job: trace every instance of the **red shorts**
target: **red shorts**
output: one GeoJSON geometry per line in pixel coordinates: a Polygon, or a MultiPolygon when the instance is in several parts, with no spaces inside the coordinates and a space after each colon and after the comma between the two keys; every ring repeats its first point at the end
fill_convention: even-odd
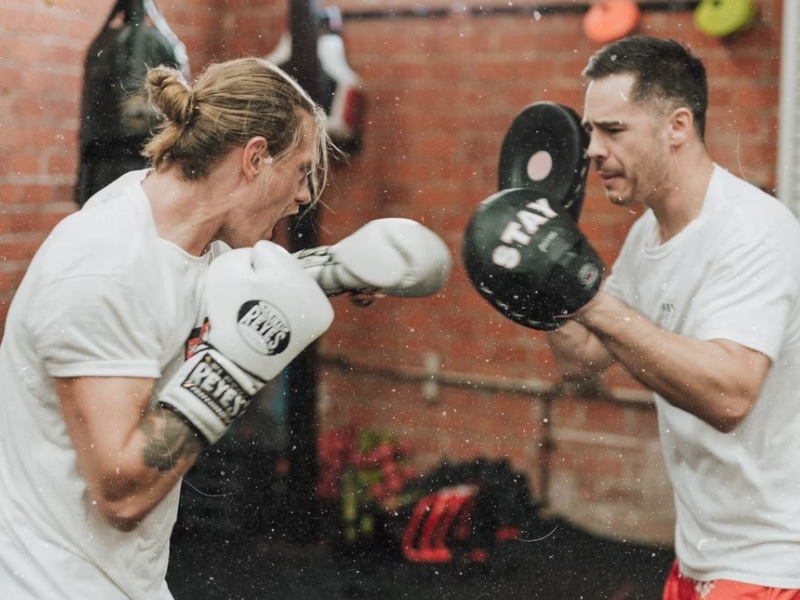
{"type": "Polygon", "coordinates": [[[680,574],[677,561],[673,565],[664,589],[663,600],[800,600],[800,590],[794,590],[766,587],[728,580],[717,580],[706,582],[700,582],[680,574]]]}

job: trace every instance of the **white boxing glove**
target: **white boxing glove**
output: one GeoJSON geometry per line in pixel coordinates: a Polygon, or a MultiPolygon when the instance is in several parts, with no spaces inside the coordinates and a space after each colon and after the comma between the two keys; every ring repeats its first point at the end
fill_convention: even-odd
{"type": "Polygon", "coordinates": [[[269,380],[273,379],[305,348],[327,330],[333,319],[333,310],[326,296],[316,282],[286,250],[272,242],[262,241],[253,247],[227,251],[212,261],[206,278],[207,325],[204,329],[203,343],[167,383],[159,396],[159,402],[179,414],[212,444],[221,438],[235,419],[243,413],[253,396],[269,380]]]}
{"type": "Polygon", "coordinates": [[[394,296],[419,298],[429,296],[441,290],[447,281],[452,267],[451,253],[442,239],[434,232],[411,219],[399,218],[384,218],[371,221],[336,244],[303,250],[293,254],[329,297],[346,292],[358,292],[376,290],[394,296]]]}

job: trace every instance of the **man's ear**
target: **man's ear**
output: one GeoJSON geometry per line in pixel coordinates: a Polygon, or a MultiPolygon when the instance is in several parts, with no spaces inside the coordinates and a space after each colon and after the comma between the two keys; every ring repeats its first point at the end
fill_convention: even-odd
{"type": "Polygon", "coordinates": [[[252,179],[272,160],[268,151],[268,144],[266,140],[263,136],[255,136],[248,141],[243,150],[242,157],[242,168],[243,172],[248,179],[252,179]]]}
{"type": "Polygon", "coordinates": [[[677,146],[686,143],[695,132],[693,114],[687,107],[679,107],[671,113],[668,120],[669,134],[669,139],[673,146],[677,146]]]}

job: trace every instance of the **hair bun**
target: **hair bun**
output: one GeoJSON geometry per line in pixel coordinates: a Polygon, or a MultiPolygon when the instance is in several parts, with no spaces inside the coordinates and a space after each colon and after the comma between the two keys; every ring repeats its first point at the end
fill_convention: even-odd
{"type": "Polygon", "coordinates": [[[161,65],[149,71],[146,82],[146,86],[153,104],[169,121],[181,126],[187,125],[191,120],[194,114],[194,93],[181,72],[174,68],[161,65]]]}

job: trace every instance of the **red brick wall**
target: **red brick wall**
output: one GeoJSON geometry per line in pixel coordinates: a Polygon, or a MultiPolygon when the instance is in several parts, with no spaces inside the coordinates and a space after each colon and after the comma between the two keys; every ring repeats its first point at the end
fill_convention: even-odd
{"type": "MultiPolygon", "coordinates": [[[[335,3],[345,14],[343,33],[350,63],[365,80],[369,100],[364,150],[347,165],[337,168],[320,215],[321,243],[339,239],[373,217],[400,216],[417,219],[440,233],[455,253],[450,285],[436,297],[419,300],[386,299],[367,309],[357,309],[341,298],[334,301],[338,319],[320,345],[322,364],[320,407],[323,428],[350,425],[387,429],[412,442],[419,466],[433,466],[445,456],[460,459],[477,456],[506,457],[529,474],[534,493],[549,500],[552,509],[594,529],[620,537],[669,541],[672,515],[671,495],[660,460],[654,413],[648,404],[534,393],[553,384],[552,362],[542,335],[502,319],[470,288],[460,263],[461,233],[473,207],[496,189],[498,151],[508,124],[523,106],[537,100],[554,100],[581,109],[583,85],[578,73],[597,46],[584,37],[580,12],[512,13],[479,17],[470,9],[487,3],[467,0],[461,13],[379,18],[373,13],[392,6],[404,13],[417,4],[406,0],[345,0],[335,3]],[[425,361],[440,368],[441,382],[431,390],[425,361]]],[[[49,229],[71,210],[77,163],[79,102],[85,52],[115,2],[111,0],[5,0],[0,6],[0,320],[29,259],[49,229]]],[[[688,42],[707,63],[711,90],[708,142],[715,160],[763,188],[775,188],[781,0],[759,0],[759,18],[750,30],[723,41],[706,37],[694,25],[691,12],[643,12],[639,31],[688,42]]],[[[236,0],[162,2],[158,4],[175,32],[187,46],[194,74],[209,60],[270,53],[287,24],[287,2],[236,0]]],[[[581,225],[605,259],[611,262],[635,213],[608,205],[593,174],[581,225]]],[[[616,369],[605,380],[606,387],[643,394],[624,373],[616,369]]],[[[496,2],[496,7],[554,4],[553,2],[496,2]]],[[[451,7],[451,1],[421,3],[435,9],[451,7]]],[[[555,2],[574,7],[582,2],[555,2]]]]}
{"type": "MultiPolygon", "coordinates": [[[[89,44],[100,31],[116,2],[111,0],[5,0],[0,5],[0,334],[10,299],[32,254],[55,223],[74,209],[73,191],[78,165],[78,142],[79,116],[84,62],[89,44]]],[[[285,3],[269,2],[186,0],[180,3],[166,2],[157,3],[170,26],[187,47],[192,71],[196,72],[211,59],[265,53],[275,45],[286,22],[285,3]]]]}

